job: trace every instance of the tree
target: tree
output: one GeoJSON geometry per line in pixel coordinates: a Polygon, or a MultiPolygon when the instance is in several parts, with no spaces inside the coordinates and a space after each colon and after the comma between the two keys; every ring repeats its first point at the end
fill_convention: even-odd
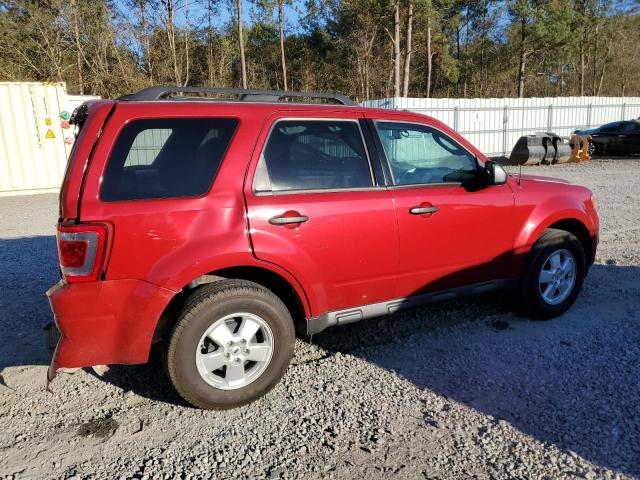
{"type": "Polygon", "coordinates": [[[287,72],[285,50],[284,22],[285,22],[284,12],[284,8],[283,8],[285,0],[277,0],[278,16],[278,26],[280,47],[281,63],[282,68],[284,91],[288,90],[287,72]]]}
{"type": "Polygon", "coordinates": [[[400,0],[393,0],[392,4],[393,10],[393,31],[392,44],[393,82],[393,97],[400,97],[400,64],[401,60],[400,37],[400,0]]]}
{"type": "Polygon", "coordinates": [[[237,22],[238,44],[240,54],[241,80],[242,88],[247,89],[247,71],[245,55],[244,34],[243,7],[243,0],[235,0],[237,18],[237,22]]]}
{"type": "Polygon", "coordinates": [[[408,95],[410,79],[410,68],[412,53],[412,34],[414,11],[414,0],[409,0],[408,5],[407,23],[405,53],[404,65],[403,84],[402,96],[407,97],[408,95]]]}
{"type": "Polygon", "coordinates": [[[571,12],[567,2],[559,2],[552,0],[511,0],[508,10],[518,35],[519,51],[519,57],[517,79],[517,85],[518,97],[524,97],[526,77],[526,65],[531,56],[544,50],[548,54],[552,50],[568,43],[571,39],[571,12]]]}

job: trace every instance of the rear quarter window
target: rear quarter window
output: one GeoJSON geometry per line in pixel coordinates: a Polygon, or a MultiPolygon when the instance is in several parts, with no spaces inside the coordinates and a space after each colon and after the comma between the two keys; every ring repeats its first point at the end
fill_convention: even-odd
{"type": "Polygon", "coordinates": [[[182,118],[178,119],[149,119],[133,121],[123,127],[110,154],[104,176],[99,198],[104,201],[112,201],[188,197],[201,196],[209,190],[238,124],[237,119],[221,118],[182,118]]]}

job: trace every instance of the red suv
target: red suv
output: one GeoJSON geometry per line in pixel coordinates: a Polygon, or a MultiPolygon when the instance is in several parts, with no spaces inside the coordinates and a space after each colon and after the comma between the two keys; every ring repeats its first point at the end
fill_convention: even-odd
{"type": "Polygon", "coordinates": [[[61,335],[48,373],[49,382],[60,368],[146,363],[153,343],[163,345],[168,374],[178,393],[188,402],[201,408],[229,408],[253,401],[271,389],[284,374],[293,352],[296,328],[306,334],[435,301],[507,287],[517,293],[520,307],[532,317],[545,319],[564,313],[575,300],[597,249],[599,222],[590,190],[561,180],[524,175],[511,176],[443,123],[419,114],[361,107],[344,97],[310,93],[179,87],[152,87],[120,99],[92,101],[81,106],[72,116],[79,133],[62,184],[57,240],[62,280],[47,293],[61,335]]]}

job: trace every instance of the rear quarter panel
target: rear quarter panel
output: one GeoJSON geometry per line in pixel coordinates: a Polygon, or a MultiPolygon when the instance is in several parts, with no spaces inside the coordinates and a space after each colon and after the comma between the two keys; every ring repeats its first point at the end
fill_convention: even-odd
{"type": "Polygon", "coordinates": [[[198,107],[167,102],[143,103],[118,103],[96,149],[90,166],[82,199],[81,219],[85,222],[99,221],[109,223],[113,230],[113,239],[104,273],[106,280],[140,279],[177,292],[195,278],[218,268],[245,264],[253,259],[247,233],[242,184],[255,139],[263,120],[260,111],[235,114],[229,106],[204,104],[198,107]],[[239,123],[209,193],[199,197],[104,202],[99,199],[101,180],[109,154],[121,129],[130,121],[148,118],[209,117],[213,116],[239,118],[239,123]]]}

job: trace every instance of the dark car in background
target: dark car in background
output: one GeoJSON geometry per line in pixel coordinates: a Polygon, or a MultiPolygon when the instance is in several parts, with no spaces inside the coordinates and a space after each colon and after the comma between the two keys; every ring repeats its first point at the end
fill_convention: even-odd
{"type": "Polygon", "coordinates": [[[640,154],[640,119],[623,121],[609,123],[593,129],[577,130],[573,133],[580,135],[590,135],[589,150],[589,155],[600,154],[625,155],[632,154],[640,154]]]}

